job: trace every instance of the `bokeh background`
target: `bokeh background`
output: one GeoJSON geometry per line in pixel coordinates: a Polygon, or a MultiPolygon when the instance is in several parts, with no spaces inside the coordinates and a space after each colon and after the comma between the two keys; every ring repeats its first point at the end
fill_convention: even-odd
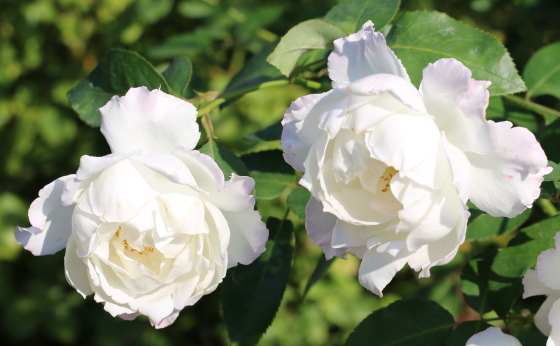
{"type": "MultiPolygon", "coordinates": [[[[249,58],[303,20],[322,17],[337,1],[237,0],[0,0],[0,336],[3,344],[158,345],[228,345],[227,331],[220,310],[220,289],[183,311],[174,325],[162,330],[154,330],[142,316],[131,322],[113,318],[89,297],[84,299],[65,282],[63,267],[63,253],[39,258],[33,256],[18,245],[13,236],[15,225],[28,226],[27,208],[42,187],[58,177],[76,172],[81,154],[101,156],[110,152],[99,130],[83,124],[69,106],[66,93],[90,72],[108,49],[118,47],[137,51],[162,70],[173,57],[185,56],[191,59],[194,69],[193,88],[198,91],[222,91],[249,58]]],[[[421,280],[409,269],[401,271],[381,299],[363,289],[357,281],[357,259],[337,260],[319,282],[304,296],[305,286],[322,252],[308,241],[300,219],[290,214],[297,227],[296,254],[289,284],[277,317],[261,341],[261,345],[320,345],[341,344],[360,321],[373,311],[403,297],[423,297],[436,300],[459,319],[474,318],[457,292],[460,270],[470,251],[468,246],[447,266],[434,268],[432,278],[421,280]]],[[[400,12],[417,9],[430,9],[445,12],[457,19],[491,33],[506,45],[520,71],[533,53],[541,47],[560,40],[560,0],[403,0],[400,12]]],[[[212,115],[218,141],[238,154],[264,149],[242,138],[246,134],[279,121],[290,102],[309,92],[301,87],[292,86],[255,92],[212,115]]],[[[276,200],[258,202],[271,215],[283,213],[285,194],[276,200]]],[[[558,109],[557,100],[545,98],[538,101],[558,109]]],[[[267,148],[277,148],[279,143],[268,143],[267,148]]]]}

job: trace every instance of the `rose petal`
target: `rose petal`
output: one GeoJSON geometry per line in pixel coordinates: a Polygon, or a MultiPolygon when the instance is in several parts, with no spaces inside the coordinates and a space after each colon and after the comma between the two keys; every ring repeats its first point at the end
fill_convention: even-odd
{"type": "Polygon", "coordinates": [[[539,295],[549,295],[554,293],[554,290],[544,285],[539,278],[536,270],[529,269],[525,274],[522,281],[524,288],[523,298],[539,295]]]}
{"type": "Polygon", "coordinates": [[[88,268],[81,258],[77,257],[77,248],[76,243],[73,237],[70,237],[67,245],[64,259],[65,269],[65,275],[68,283],[78,291],[84,298],[88,295],[93,293],[88,273],[88,268]]]}
{"type": "Polygon", "coordinates": [[[16,239],[25,249],[37,256],[53,254],[65,248],[72,230],[71,225],[71,218],[75,205],[63,206],[61,199],[65,184],[69,181],[73,179],[76,175],[68,175],[57,179],[40,190],[38,198],[34,200],[29,209],[29,218],[33,227],[25,228],[17,227],[14,234],[16,239]]]}
{"type": "Polygon", "coordinates": [[[130,88],[124,97],[114,96],[107,104],[100,109],[102,116],[101,131],[105,137],[113,153],[124,153],[140,149],[145,153],[169,153],[174,147],[183,146],[189,149],[194,149],[198,141],[200,134],[196,120],[197,110],[192,104],[158,90],[149,91],[146,87],[130,88]]]}
{"type": "Polygon", "coordinates": [[[466,346],[522,346],[520,342],[513,336],[503,333],[500,328],[494,327],[490,327],[485,330],[474,335],[467,340],[466,346]]]}
{"type": "Polygon", "coordinates": [[[471,78],[471,71],[457,60],[451,58],[438,60],[424,69],[424,76],[420,88],[428,113],[434,116],[438,128],[445,134],[448,141],[465,152],[469,151],[481,154],[487,154],[495,150],[494,138],[485,118],[485,113],[489,100],[489,93],[487,89],[491,83],[486,81],[477,81],[471,78]]]}
{"type": "Polygon", "coordinates": [[[324,212],[321,202],[312,197],[308,203],[306,209],[306,216],[305,223],[306,229],[313,243],[314,244],[322,248],[326,258],[328,260],[335,256],[342,258],[346,258],[347,248],[333,248],[332,245],[333,230],[336,224],[337,218],[332,214],[324,212]]]}
{"type": "Polygon", "coordinates": [[[381,73],[393,74],[403,78],[409,80],[406,70],[394,53],[387,45],[384,37],[380,32],[375,32],[372,22],[368,20],[358,32],[347,37],[341,38],[334,41],[334,51],[329,55],[328,62],[329,77],[333,80],[333,87],[343,82],[351,82],[369,75],[381,73]]]}
{"type": "Polygon", "coordinates": [[[402,251],[395,256],[389,253],[381,253],[375,250],[375,248],[365,252],[359,270],[359,281],[361,285],[380,297],[383,296],[382,291],[393,278],[397,272],[403,268],[411,254],[406,251],[402,251]]]}
{"type": "Polygon", "coordinates": [[[469,199],[478,207],[493,216],[500,216],[513,217],[531,207],[533,202],[540,194],[540,185],[543,180],[543,176],[552,170],[547,164],[547,159],[544,152],[532,133],[527,129],[519,127],[512,128],[512,124],[507,121],[496,123],[489,121],[489,125],[499,138],[499,146],[495,152],[485,155],[467,153],[468,158],[472,165],[469,199]]]}

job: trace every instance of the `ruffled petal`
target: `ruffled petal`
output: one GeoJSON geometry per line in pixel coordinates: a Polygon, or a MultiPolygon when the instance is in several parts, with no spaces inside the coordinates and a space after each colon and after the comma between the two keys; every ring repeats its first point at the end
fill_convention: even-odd
{"type": "Polygon", "coordinates": [[[560,345],[560,300],[556,300],[552,306],[548,315],[548,320],[551,326],[551,331],[548,338],[547,342],[547,346],[553,346],[560,345]]]}
{"type": "Polygon", "coordinates": [[[227,221],[231,232],[228,247],[228,268],[235,266],[239,263],[246,265],[251,263],[261,254],[266,250],[265,247],[269,234],[268,230],[262,221],[259,212],[251,208],[244,211],[236,212],[230,212],[224,211],[222,212],[227,221]]]}
{"type": "Polygon", "coordinates": [[[544,175],[549,173],[553,169],[548,167],[546,155],[532,133],[527,129],[519,127],[512,128],[512,124],[507,121],[496,123],[488,121],[491,128],[498,135],[498,147],[495,152],[485,155],[481,155],[473,153],[467,153],[468,158],[472,165],[469,199],[478,207],[493,216],[499,216],[514,217],[532,206],[533,201],[540,195],[540,186],[544,175]]]}
{"type": "Polygon", "coordinates": [[[448,141],[465,152],[469,151],[481,154],[487,154],[494,151],[495,145],[493,135],[485,118],[485,113],[489,100],[489,93],[487,89],[491,83],[486,81],[477,81],[471,78],[471,71],[457,60],[450,58],[438,60],[424,69],[424,76],[420,88],[428,113],[432,115],[441,132],[445,133],[448,141]]]}
{"type": "MultiPolygon", "coordinates": [[[[324,94],[310,94],[296,99],[287,110],[284,115],[282,122],[283,129],[281,137],[281,145],[283,149],[285,159],[296,171],[304,171],[303,163],[308,154],[310,146],[301,139],[298,134],[298,130],[305,126],[307,128],[306,123],[312,124],[314,119],[305,120],[313,106],[322,98],[324,94]]],[[[320,131],[315,125],[315,128],[311,127],[309,131],[320,131]]]]}
{"type": "Polygon", "coordinates": [[[494,327],[490,327],[485,330],[474,335],[466,341],[466,346],[522,346],[520,342],[513,336],[503,333],[500,328],[494,327]]]}
{"type": "Polygon", "coordinates": [[[544,251],[538,256],[537,263],[535,270],[536,270],[539,281],[545,286],[553,290],[560,290],[560,277],[558,274],[558,269],[560,266],[560,251],[556,249],[549,249],[544,251]]]}
{"type": "Polygon", "coordinates": [[[403,78],[409,80],[406,70],[394,53],[387,45],[384,37],[380,32],[375,32],[372,22],[368,20],[358,32],[347,37],[341,38],[334,41],[334,51],[329,55],[328,64],[329,76],[333,82],[333,88],[343,82],[351,82],[369,75],[381,73],[393,74],[403,78]]]}
{"type": "Polygon", "coordinates": [[[70,180],[74,179],[75,175],[69,175],[57,179],[44,187],[39,193],[39,197],[32,202],[29,211],[29,217],[32,227],[25,228],[17,227],[14,234],[17,241],[27,250],[38,256],[53,254],[65,248],[72,230],[71,221],[72,215],[75,205],[64,206],[61,199],[65,184],[70,180]]]}
{"type": "Polygon", "coordinates": [[[365,252],[359,270],[359,281],[361,285],[380,297],[383,296],[382,291],[386,286],[394,277],[396,273],[404,267],[411,254],[406,251],[402,251],[395,255],[385,252],[378,252],[375,248],[365,252]]]}
{"type": "Polygon", "coordinates": [[[538,329],[545,335],[550,335],[552,330],[551,323],[549,319],[550,313],[553,305],[558,302],[559,298],[558,294],[548,296],[546,300],[542,304],[537,312],[534,317],[534,322],[538,329]]]}
{"type": "Polygon", "coordinates": [[[332,214],[323,211],[323,207],[320,201],[312,197],[308,203],[306,209],[306,215],[305,224],[307,232],[313,243],[314,244],[322,248],[326,258],[328,260],[334,257],[346,258],[347,249],[342,247],[337,248],[333,248],[331,244],[332,244],[333,231],[337,221],[337,217],[332,214]]]}
{"type": "Polygon", "coordinates": [[[101,131],[105,137],[113,153],[124,153],[140,149],[145,153],[169,153],[174,147],[183,146],[189,149],[194,149],[200,137],[200,133],[196,121],[197,110],[192,104],[158,90],[149,91],[146,87],[130,88],[124,97],[114,96],[107,104],[100,109],[102,116],[101,131]]]}

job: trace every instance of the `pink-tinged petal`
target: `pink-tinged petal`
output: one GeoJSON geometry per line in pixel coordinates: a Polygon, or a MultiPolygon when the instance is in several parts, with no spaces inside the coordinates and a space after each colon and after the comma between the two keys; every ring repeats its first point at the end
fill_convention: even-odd
{"type": "Polygon", "coordinates": [[[361,235],[365,227],[351,224],[343,221],[337,218],[332,234],[331,246],[336,249],[344,249],[356,247],[361,247],[365,246],[367,241],[361,238],[361,235]]]}
{"type": "Polygon", "coordinates": [[[471,78],[471,71],[460,62],[454,59],[449,59],[441,59],[424,69],[424,76],[420,88],[428,113],[432,115],[441,132],[445,133],[448,140],[463,151],[468,151],[480,154],[487,154],[494,151],[495,145],[493,135],[485,118],[485,113],[489,100],[489,93],[487,89],[491,82],[477,81],[471,78]]]}
{"type": "Polygon", "coordinates": [[[180,310],[175,310],[172,314],[162,320],[159,323],[155,324],[151,324],[157,329],[161,329],[166,327],[170,325],[175,322],[176,319],[178,318],[180,310]]]}
{"type": "Polygon", "coordinates": [[[313,244],[322,248],[326,258],[328,260],[334,257],[346,258],[347,248],[334,248],[330,245],[332,244],[333,230],[338,219],[332,214],[324,212],[321,202],[312,197],[308,203],[306,209],[306,217],[305,224],[307,232],[312,240],[313,244]]]}
{"type": "MultiPolygon", "coordinates": [[[[282,122],[283,129],[281,137],[281,145],[283,149],[286,162],[290,164],[296,171],[304,171],[303,163],[309,152],[309,146],[301,140],[298,134],[298,128],[296,124],[300,123],[299,128],[306,127],[306,122],[310,124],[317,120],[311,119],[305,121],[310,111],[318,100],[323,97],[323,94],[310,94],[296,99],[287,110],[284,115],[282,122]]],[[[310,131],[320,131],[315,125],[315,128],[311,127],[310,131]]]]}
{"type": "Polygon", "coordinates": [[[512,124],[507,121],[496,123],[488,121],[491,128],[498,136],[498,146],[495,152],[485,155],[467,153],[468,158],[472,165],[470,190],[469,198],[477,207],[493,216],[499,216],[514,217],[532,206],[533,201],[539,196],[541,183],[544,175],[550,172],[552,168],[548,167],[546,155],[532,133],[527,129],[519,127],[512,128],[512,124]]]}
{"type": "Polygon", "coordinates": [[[537,260],[537,264],[535,268],[539,281],[545,286],[553,290],[560,290],[560,275],[558,275],[558,269],[560,266],[560,251],[556,249],[549,249],[544,251],[539,255],[537,260]]]}
{"type": "Polygon", "coordinates": [[[29,211],[29,217],[32,227],[27,228],[17,227],[14,234],[17,241],[27,250],[37,256],[53,254],[65,248],[72,230],[71,225],[71,218],[75,205],[63,206],[61,198],[66,182],[73,179],[76,175],[69,175],[57,179],[44,187],[39,193],[39,197],[32,202],[29,211]]]}
{"type": "Polygon", "coordinates": [[[68,241],[64,258],[65,268],[65,275],[68,283],[78,291],[84,298],[88,295],[94,293],[89,279],[88,268],[82,258],[77,257],[77,247],[74,238],[71,236],[68,241]]]}
{"type": "Polygon", "coordinates": [[[329,77],[333,80],[333,85],[344,82],[351,82],[369,75],[381,73],[393,74],[403,78],[409,80],[406,70],[394,53],[387,45],[384,37],[380,32],[375,32],[372,22],[368,20],[358,32],[347,37],[341,38],[334,41],[334,51],[329,55],[328,62],[329,77]]]}
{"type": "Polygon", "coordinates": [[[456,187],[458,193],[463,203],[467,202],[468,198],[471,175],[470,169],[471,165],[466,155],[458,148],[447,141],[444,133],[442,141],[443,147],[450,169],[451,169],[452,185],[456,187]]]}
{"type": "Polygon", "coordinates": [[[440,140],[440,133],[431,118],[417,115],[402,113],[404,114],[395,114],[383,120],[366,133],[366,141],[372,157],[398,170],[401,176],[405,176],[414,169],[421,165],[424,161],[438,153],[440,140]]]}
{"type": "Polygon", "coordinates": [[[520,342],[513,336],[503,333],[500,328],[494,327],[490,327],[485,330],[474,335],[466,341],[466,346],[522,346],[520,342]]]}
{"type": "Polygon", "coordinates": [[[113,153],[124,153],[140,149],[145,153],[168,153],[175,147],[184,146],[188,149],[194,149],[200,137],[199,127],[196,121],[197,113],[196,109],[192,104],[158,90],[149,91],[146,87],[130,88],[124,97],[114,96],[107,104],[100,109],[102,116],[101,131],[105,137],[113,153]]]}
{"type": "Polygon", "coordinates": [[[552,306],[548,315],[548,321],[551,326],[551,331],[548,338],[547,342],[547,346],[555,346],[560,345],[560,300],[556,300],[552,306]]]}
{"type": "Polygon", "coordinates": [[[523,298],[539,295],[550,295],[554,293],[554,290],[546,286],[541,282],[539,278],[536,270],[529,269],[525,274],[522,281],[524,286],[523,298]]]}
{"type": "Polygon", "coordinates": [[[383,296],[382,291],[386,286],[394,277],[397,272],[403,268],[411,254],[406,251],[399,252],[396,256],[386,252],[377,252],[375,247],[373,249],[365,252],[359,270],[359,281],[361,285],[380,297],[383,296]]]}

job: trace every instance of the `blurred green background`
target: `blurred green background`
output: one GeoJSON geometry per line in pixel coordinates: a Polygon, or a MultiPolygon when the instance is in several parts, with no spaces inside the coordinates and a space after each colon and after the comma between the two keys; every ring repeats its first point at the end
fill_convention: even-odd
{"type": "MultiPolygon", "coordinates": [[[[322,17],[337,1],[233,0],[1,0],[0,6],[0,333],[3,344],[160,345],[219,345],[228,343],[227,332],[220,313],[219,291],[205,297],[193,307],[185,308],[174,325],[162,330],[154,330],[145,317],[129,322],[113,318],[89,297],[85,300],[66,283],[63,270],[63,252],[37,259],[19,246],[12,235],[15,225],[28,226],[27,209],[42,187],[58,177],[76,172],[81,154],[101,156],[110,152],[99,130],[81,123],[68,104],[66,93],[90,72],[108,49],[118,47],[137,51],[161,69],[174,57],[185,56],[191,59],[194,69],[193,88],[198,91],[221,91],[249,58],[303,20],[322,17]]],[[[472,318],[470,311],[457,295],[458,277],[466,256],[460,253],[451,264],[433,270],[432,278],[419,281],[409,269],[402,270],[387,288],[385,297],[381,300],[361,287],[357,279],[358,260],[336,261],[323,278],[303,297],[305,285],[322,252],[308,241],[300,220],[291,215],[297,230],[296,255],[288,289],[277,317],[261,341],[262,345],[315,345],[340,344],[362,319],[375,310],[403,297],[420,296],[436,300],[458,318],[472,318]]],[[[560,2],[556,0],[432,0],[404,1],[399,12],[416,9],[434,9],[493,34],[507,46],[520,71],[533,53],[541,47],[560,39],[560,2]]],[[[309,92],[301,87],[292,86],[278,89],[258,91],[211,115],[219,142],[239,154],[261,149],[242,137],[246,134],[279,121],[290,102],[309,92]]],[[[275,215],[283,212],[284,195],[276,200],[259,202],[264,214],[275,215]]],[[[544,98],[540,102],[557,108],[556,100],[544,98]]],[[[268,146],[278,148],[278,142],[268,146]]]]}

